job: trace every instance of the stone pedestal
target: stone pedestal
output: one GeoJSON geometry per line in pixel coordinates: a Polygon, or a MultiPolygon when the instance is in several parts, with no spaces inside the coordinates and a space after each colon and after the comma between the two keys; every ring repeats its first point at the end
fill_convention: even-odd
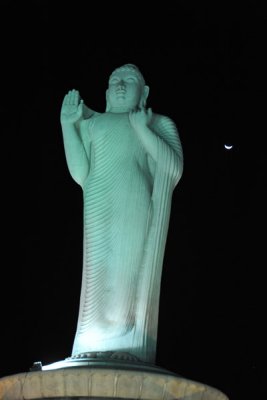
{"type": "Polygon", "coordinates": [[[139,364],[116,362],[107,364],[101,363],[79,362],[78,365],[74,363],[59,362],[38,371],[33,371],[7,376],[0,379],[0,400],[25,400],[50,399],[58,400],[69,399],[76,400],[97,399],[105,400],[111,399],[172,400],[228,400],[227,396],[220,391],[207,385],[178,376],[167,370],[151,365],[144,366],[139,364]],[[67,363],[67,367],[62,365],[67,363]]]}

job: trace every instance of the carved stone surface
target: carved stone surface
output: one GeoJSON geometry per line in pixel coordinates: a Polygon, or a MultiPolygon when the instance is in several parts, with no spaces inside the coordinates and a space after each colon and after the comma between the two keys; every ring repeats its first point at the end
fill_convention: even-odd
{"type": "Polygon", "coordinates": [[[57,399],[69,399],[73,398],[92,399],[96,398],[117,399],[166,400],[229,400],[222,392],[207,385],[170,374],[158,373],[152,373],[119,369],[99,368],[66,368],[53,371],[42,371],[17,374],[0,379],[0,400],[12,400],[57,399]]]}
{"type": "Polygon", "coordinates": [[[183,165],[183,157],[181,144],[175,123],[168,117],[152,112],[146,105],[149,89],[137,67],[127,64],[117,69],[111,74],[106,95],[107,107],[104,113],[95,112],[83,104],[78,91],[72,90],[65,97],[62,105],[61,120],[66,158],[71,177],[82,187],[84,199],[84,239],[83,272],[78,323],[72,352],[72,356],[90,352],[113,352],[130,353],[142,361],[154,363],[155,359],[161,274],[170,214],[172,193],[182,175],[183,165]]]}
{"type": "Polygon", "coordinates": [[[108,351],[104,352],[93,352],[81,353],[68,358],[65,360],[71,360],[69,361],[83,359],[112,360],[125,360],[129,361],[136,362],[140,361],[137,357],[131,354],[126,352],[111,351],[108,351]]]}

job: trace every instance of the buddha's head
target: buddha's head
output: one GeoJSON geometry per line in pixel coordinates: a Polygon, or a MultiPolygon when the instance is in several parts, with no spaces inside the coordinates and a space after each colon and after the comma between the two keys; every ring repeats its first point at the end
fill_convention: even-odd
{"type": "Polygon", "coordinates": [[[149,87],[145,85],[145,81],[143,76],[137,66],[133,64],[126,64],[115,69],[110,76],[109,80],[109,84],[108,88],[106,92],[106,111],[117,112],[128,112],[137,108],[143,108],[146,106],[146,102],[149,92],[149,87]]]}

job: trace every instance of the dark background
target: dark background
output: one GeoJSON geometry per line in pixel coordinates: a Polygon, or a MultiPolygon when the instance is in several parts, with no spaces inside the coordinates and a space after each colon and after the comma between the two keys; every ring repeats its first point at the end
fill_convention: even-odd
{"type": "Polygon", "coordinates": [[[147,6],[130,3],[92,6],[90,2],[56,3],[46,1],[10,2],[1,2],[2,79],[1,123],[2,127],[2,208],[1,325],[1,353],[0,376],[28,371],[34,362],[41,361],[44,365],[70,357],[77,321],[81,279],[82,255],[82,191],[69,175],[65,159],[59,116],[63,98],[68,89],[77,88],[87,105],[98,111],[105,110],[105,92],[109,75],[115,67],[127,62],[138,64],[150,88],[149,105],[154,111],[171,117],[177,125],[184,151],[184,173],[173,195],[172,211],[163,269],[158,338],[157,364],[187,378],[205,383],[222,390],[231,400],[261,398],[266,397],[266,338],[265,259],[266,225],[265,216],[266,194],[266,147],[265,143],[266,77],[266,7],[263,2],[236,3],[176,1],[173,6],[165,4],[147,6]],[[224,147],[228,143],[234,147],[227,151],[224,147]]]}

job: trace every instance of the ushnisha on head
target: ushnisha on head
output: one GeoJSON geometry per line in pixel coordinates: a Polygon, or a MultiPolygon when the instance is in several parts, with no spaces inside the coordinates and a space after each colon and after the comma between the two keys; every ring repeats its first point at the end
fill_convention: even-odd
{"type": "Polygon", "coordinates": [[[133,64],[125,64],[115,69],[110,75],[108,88],[106,92],[106,112],[111,112],[118,113],[129,112],[133,110],[145,108],[149,92],[149,88],[146,84],[143,76],[137,66],[133,64]]]}

